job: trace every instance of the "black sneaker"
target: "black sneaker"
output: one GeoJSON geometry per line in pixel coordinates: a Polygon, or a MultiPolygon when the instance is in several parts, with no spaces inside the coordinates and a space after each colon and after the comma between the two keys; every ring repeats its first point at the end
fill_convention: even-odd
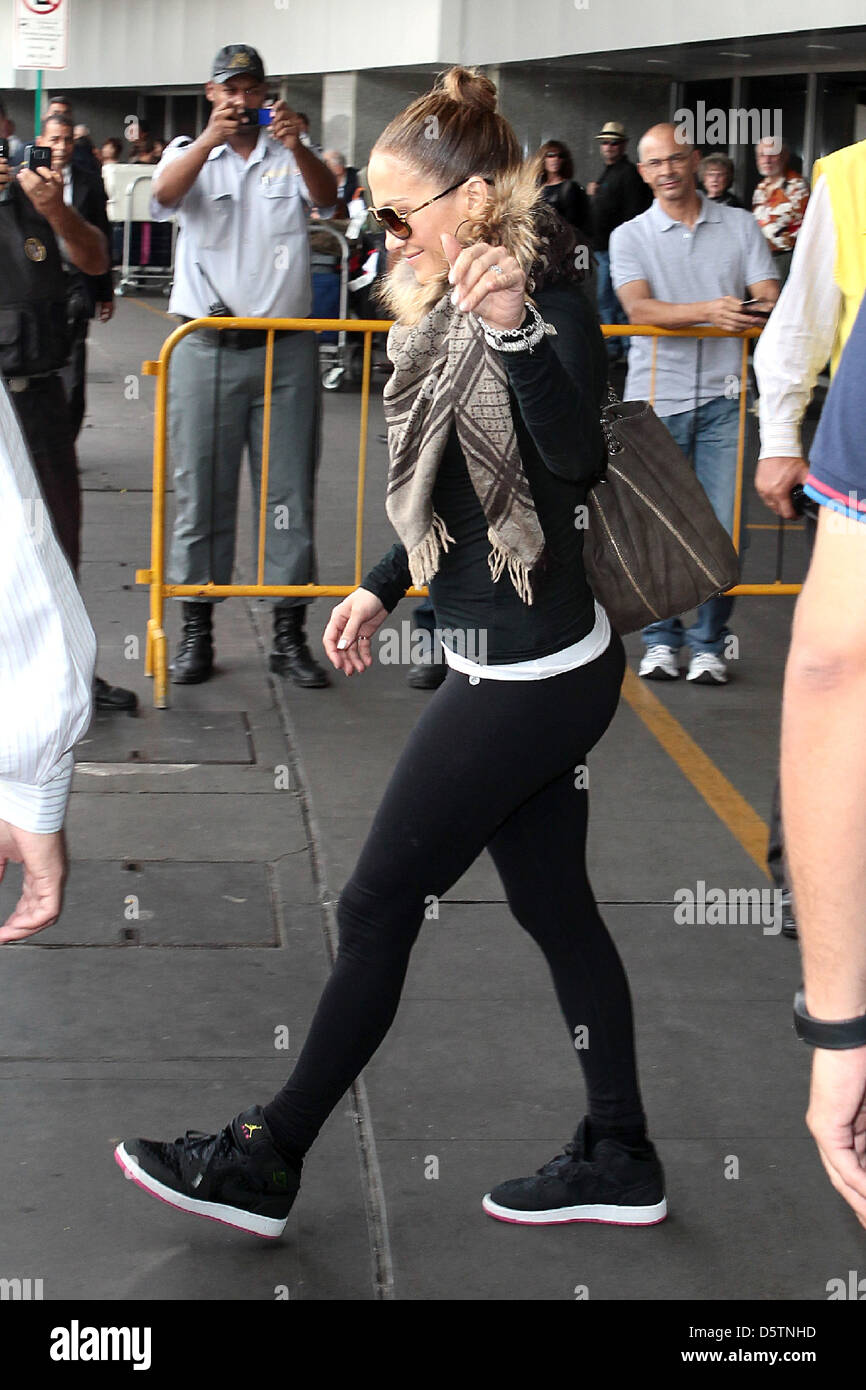
{"type": "Polygon", "coordinates": [[[495,1188],[483,1198],[482,1206],[489,1215],[506,1222],[538,1225],[587,1222],[638,1226],[656,1224],[665,1219],[667,1213],[662,1166],[652,1145],[648,1143],[645,1151],[632,1149],[610,1138],[601,1138],[590,1148],[587,1122],[584,1118],[564,1152],[542,1167],[534,1177],[510,1180],[495,1188]]]}
{"type": "Polygon", "coordinates": [[[192,1131],[172,1143],[137,1139],[118,1144],[114,1155],[126,1177],[170,1205],[264,1237],[275,1238],[281,1235],[300,1185],[300,1174],[276,1151],[261,1108],[256,1105],[237,1117],[218,1134],[202,1134],[192,1131]]]}

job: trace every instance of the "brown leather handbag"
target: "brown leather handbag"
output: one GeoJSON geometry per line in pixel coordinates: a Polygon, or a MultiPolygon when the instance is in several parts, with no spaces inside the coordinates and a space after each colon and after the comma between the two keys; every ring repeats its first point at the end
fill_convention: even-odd
{"type": "Polygon", "coordinates": [[[688,460],[647,401],[622,401],[609,389],[609,402],[600,415],[608,453],[605,468],[587,494],[589,514],[583,561],[590,587],[620,635],[636,631],[651,623],[683,613],[724,592],[739,580],[739,559],[730,538],[718,519],[688,460]]]}

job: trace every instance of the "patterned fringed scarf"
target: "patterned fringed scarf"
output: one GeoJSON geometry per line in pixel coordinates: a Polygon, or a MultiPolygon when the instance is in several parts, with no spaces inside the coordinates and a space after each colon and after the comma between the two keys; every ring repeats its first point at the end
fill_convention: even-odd
{"type": "Polygon", "coordinates": [[[454,423],[473,487],[486,516],[491,550],[488,561],[494,582],[499,579],[505,567],[522,601],[532,604],[531,574],[543,551],[545,539],[518,451],[508,395],[507,376],[498,356],[484,341],[482,329],[473,316],[459,312],[451,303],[451,286],[420,322],[409,328],[394,323],[388,337],[388,355],[395,367],[383,393],[390,457],[385,510],[407,551],[413,585],[424,586],[439,569],[441,550],[455,541],[431,502],[439,462],[454,423]]]}

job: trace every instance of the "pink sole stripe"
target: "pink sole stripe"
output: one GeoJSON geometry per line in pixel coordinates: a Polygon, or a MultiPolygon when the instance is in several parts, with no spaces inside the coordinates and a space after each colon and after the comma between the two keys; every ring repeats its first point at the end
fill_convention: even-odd
{"type": "Polygon", "coordinates": [[[522,1220],[516,1217],[506,1217],[489,1211],[483,1208],[488,1216],[507,1224],[517,1224],[528,1227],[544,1228],[550,1226],[568,1224],[598,1224],[613,1225],[630,1229],[639,1229],[663,1223],[667,1218],[667,1214],[653,1221],[634,1223],[622,1221],[607,1220],[600,1218],[569,1218],[555,1221],[537,1222],[522,1220]]]}
{"type": "Polygon", "coordinates": [[[208,1219],[262,1239],[274,1240],[281,1237],[252,1231],[245,1227],[208,1213],[191,1211],[168,1200],[143,1183],[126,1165],[116,1150],[114,1154],[115,1160],[127,1179],[131,1180],[137,1186],[148,1194],[174,1210],[180,1211],[187,1215],[208,1219]]]}

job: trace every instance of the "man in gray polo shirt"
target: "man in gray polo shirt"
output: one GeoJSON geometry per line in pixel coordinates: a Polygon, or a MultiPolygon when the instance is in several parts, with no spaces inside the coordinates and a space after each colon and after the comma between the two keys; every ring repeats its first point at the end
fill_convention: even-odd
{"type": "MultiPolygon", "coordinates": [[[[195,142],[184,136],[170,143],[154,175],[152,210],[154,221],[176,216],[181,228],[170,310],[186,320],[203,316],[308,317],[312,303],[307,213],[310,203],[330,211],[337,197],[333,173],[301,142],[299,118],[283,101],[276,104],[271,125],[252,123],[268,97],[260,54],[246,45],[231,45],[218,52],[205,92],[213,107],[208,125],[195,142]]],[[[257,541],[264,413],[265,333],[242,330],[191,333],[174,350],[169,381],[169,433],[175,473],[176,514],[169,569],[171,583],[231,583],[234,555],[239,472],[244,446],[248,447],[254,495],[254,535],[257,541]]],[[[320,390],[316,336],[305,331],[280,333],[275,338],[264,576],[266,585],[315,583],[314,496],[319,444],[320,390]]],[[[304,631],[305,598],[277,600],[270,669],[305,687],[328,686],[328,675],[309,653],[304,631]]],[[[184,633],[171,672],[175,683],[207,681],[213,670],[212,602],[184,603],[184,633]]]]}
{"type": "MultiPolygon", "coordinates": [[[[765,241],[750,212],[713,203],[697,190],[695,177],[701,154],[678,139],[674,125],[653,126],[640,140],[638,170],[656,197],[649,210],[614,230],[610,244],[612,282],[631,323],[673,328],[713,325],[733,333],[766,322],[741,310],[745,299],[761,301],[754,307],[770,311],[779,294],[778,277],[765,241]]],[[[743,344],[737,339],[658,339],[653,398],[655,410],[689,458],[717,516],[730,534],[733,530],[739,414],[738,394],[743,344]]],[[[721,596],[699,606],[696,623],[686,631],[678,616],[650,625],[641,634],[647,650],[638,672],[646,679],[676,679],[679,675],[678,650],[686,644],[692,651],[687,680],[704,684],[722,684],[728,680],[724,652],[733,600],[721,596]]],[[[652,338],[632,338],[625,399],[650,399],[652,338]]]]}

